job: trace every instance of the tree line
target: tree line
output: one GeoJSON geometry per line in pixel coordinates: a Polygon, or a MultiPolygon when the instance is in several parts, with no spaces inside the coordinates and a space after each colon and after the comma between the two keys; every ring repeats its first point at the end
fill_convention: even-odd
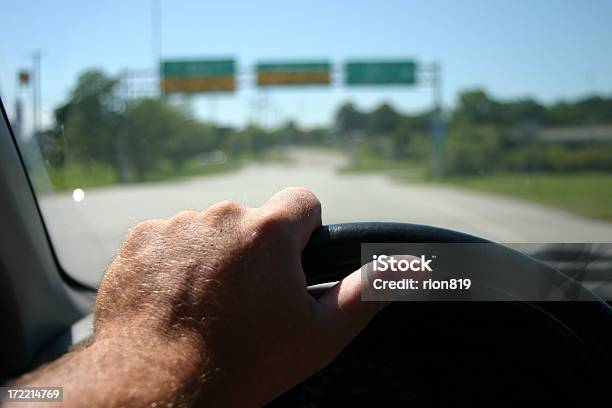
{"type": "MultiPolygon", "coordinates": [[[[477,174],[500,171],[612,171],[612,140],[592,140],[579,138],[564,143],[545,141],[538,137],[542,129],[576,127],[578,133],[590,126],[612,126],[612,98],[594,96],[571,102],[563,101],[548,106],[529,98],[505,101],[494,98],[481,88],[460,92],[456,105],[445,117],[444,167],[447,174],[477,174]]],[[[362,140],[362,145],[368,153],[381,158],[403,160],[427,160],[431,154],[431,129],[433,121],[433,111],[410,115],[401,114],[388,104],[383,104],[370,111],[361,111],[348,102],[339,108],[335,120],[335,129],[344,136],[362,140]]]]}
{"type": "MultiPolygon", "coordinates": [[[[263,156],[273,147],[295,144],[323,145],[354,148],[358,145],[369,154],[382,160],[426,160],[431,152],[430,135],[433,111],[410,115],[401,113],[386,103],[368,111],[360,109],[350,102],[339,106],[331,126],[303,130],[291,121],[275,129],[264,129],[253,124],[239,129],[220,126],[198,120],[188,106],[170,103],[162,98],[145,98],[130,100],[123,98],[120,80],[99,70],[87,70],[79,76],[65,103],[55,109],[55,125],[36,136],[49,166],[60,168],[75,163],[84,168],[101,165],[111,168],[117,181],[140,181],[154,179],[160,174],[178,172],[189,163],[220,151],[232,158],[263,156]]],[[[530,170],[612,170],[612,148],[608,142],[595,146],[591,143],[568,145],[543,144],[537,137],[538,130],[544,127],[612,124],[612,98],[592,97],[573,102],[561,102],[548,106],[531,99],[504,101],[495,99],[483,90],[477,89],[461,93],[455,107],[446,116],[445,168],[448,174],[477,174],[481,172],[504,170],[521,171],[530,170]]]]}

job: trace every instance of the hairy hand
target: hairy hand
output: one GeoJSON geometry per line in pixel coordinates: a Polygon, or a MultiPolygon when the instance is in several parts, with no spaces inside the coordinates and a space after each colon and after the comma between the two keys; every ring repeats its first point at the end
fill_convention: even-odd
{"type": "Polygon", "coordinates": [[[168,220],[153,220],[142,223],[134,229],[110,266],[100,286],[95,308],[94,343],[114,344],[118,338],[141,345],[139,355],[152,366],[159,365],[169,372],[176,389],[209,404],[227,406],[257,406],[269,401],[327,364],[366,324],[381,307],[377,302],[360,302],[360,279],[357,271],[317,300],[308,295],[301,259],[301,253],[311,234],[321,223],[321,204],[310,191],[302,188],[289,188],[278,193],[260,208],[248,208],[229,202],[222,202],[202,212],[184,211],[168,220]],[[165,350],[167,354],[151,358],[147,350],[165,350]]]}

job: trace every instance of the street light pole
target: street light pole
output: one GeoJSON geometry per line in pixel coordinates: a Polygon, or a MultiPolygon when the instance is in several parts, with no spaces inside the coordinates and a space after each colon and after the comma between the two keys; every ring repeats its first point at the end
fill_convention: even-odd
{"type": "Polygon", "coordinates": [[[32,83],[32,102],[33,116],[32,120],[33,124],[33,137],[39,132],[40,128],[41,92],[41,54],[40,50],[35,50],[32,55],[33,63],[33,69],[32,69],[34,76],[32,83]]]}

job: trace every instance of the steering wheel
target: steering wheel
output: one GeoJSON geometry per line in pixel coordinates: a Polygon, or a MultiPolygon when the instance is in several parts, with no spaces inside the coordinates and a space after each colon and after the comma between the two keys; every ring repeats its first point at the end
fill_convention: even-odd
{"type": "Polygon", "coordinates": [[[594,302],[600,310],[599,316],[612,322],[612,308],[598,296],[573,279],[552,267],[516,250],[491,241],[464,233],[437,227],[416,224],[379,222],[362,222],[322,226],[313,233],[303,253],[302,262],[308,284],[313,285],[341,279],[362,266],[361,244],[418,244],[419,250],[434,251],[443,244],[481,244],[476,246],[472,245],[454,245],[449,258],[437,260],[451,277],[458,278],[456,263],[459,257],[463,261],[470,258],[477,258],[478,265],[471,264],[477,269],[473,276],[481,292],[489,292],[483,297],[475,297],[479,300],[514,300],[518,301],[539,300],[566,300],[594,302]],[[513,276],[503,276],[505,272],[513,276]]]}
{"type": "MultiPolygon", "coordinates": [[[[303,253],[302,263],[309,285],[338,280],[361,267],[361,243],[411,244],[420,244],[421,249],[435,247],[440,244],[481,244],[476,254],[480,263],[494,262],[498,265],[511,264],[512,281],[522,284],[537,283],[539,287],[532,291],[522,288],[521,293],[528,293],[538,299],[552,299],[542,291],[555,287],[562,287],[565,294],[569,294],[572,300],[591,301],[599,303],[605,311],[610,312],[612,309],[599,297],[574,280],[555,269],[525,254],[500,244],[461,232],[430,226],[405,223],[375,222],[363,222],[323,226],[313,233],[303,253]],[[516,278],[519,274],[523,275],[520,280],[516,278]]],[[[491,273],[481,273],[476,276],[488,291],[498,290],[502,295],[508,291],[500,286],[509,284],[508,280],[502,279],[491,273]]],[[[450,256],[465,255],[467,251],[455,251],[450,256]]],[[[489,267],[485,266],[479,269],[493,269],[494,264],[489,267]]],[[[558,295],[556,300],[569,300],[558,295]]],[[[451,265],[458,260],[452,258],[451,265]]]]}
{"type": "MultiPolygon", "coordinates": [[[[611,379],[612,355],[609,348],[612,343],[612,310],[606,302],[559,271],[509,247],[467,234],[446,229],[422,225],[398,223],[351,223],[324,226],[314,232],[303,253],[302,263],[309,285],[339,280],[361,267],[361,243],[464,243],[489,244],[497,263],[512,262],[517,273],[536,273],[546,277],[555,284],[563,284],[581,302],[527,301],[519,298],[509,302],[395,302],[393,306],[400,306],[422,314],[435,313],[438,319],[450,314],[456,319],[465,310],[465,317],[474,312],[487,313],[488,319],[508,319],[517,324],[517,330],[544,327],[549,328],[560,337],[549,340],[559,342],[551,344],[551,348],[564,343],[566,349],[576,353],[576,360],[561,356],[582,371],[588,371],[588,384],[584,386],[600,394],[595,401],[606,401],[608,407],[611,400],[609,386],[611,379]],[[529,326],[529,321],[535,321],[534,326],[529,326]],[[512,313],[505,313],[511,307],[512,313]]],[[[409,347],[413,339],[418,339],[419,334],[410,329],[411,320],[404,320],[405,324],[393,319],[396,333],[376,333],[377,342],[383,342],[393,336],[404,339],[393,344],[399,347],[409,347]],[[410,337],[401,337],[402,332],[410,333],[410,337]]],[[[297,403],[296,394],[301,392],[300,385],[272,406],[297,403]]],[[[478,276],[486,288],[495,291],[500,283],[494,279],[487,282],[487,276],[478,276]]],[[[384,320],[385,309],[370,325],[366,330],[389,329],[383,324],[377,324],[376,320],[384,320]]],[[[487,335],[487,327],[481,321],[475,327],[480,336],[487,335]]],[[[460,324],[453,324],[446,332],[472,330],[460,324]]],[[[528,355],[529,333],[514,333],[525,341],[525,353],[528,355]]],[[[544,350],[548,340],[534,334],[533,343],[534,347],[542,342],[544,350]]],[[[352,348],[359,347],[351,345],[339,356],[338,360],[352,348]]],[[[565,387],[561,383],[550,386],[565,387]]],[[[428,321],[428,328],[435,327],[428,321]]],[[[363,358],[352,356],[353,360],[363,358]]],[[[310,383],[307,389],[313,389],[310,383]]],[[[360,335],[354,342],[359,342],[360,335]]]]}

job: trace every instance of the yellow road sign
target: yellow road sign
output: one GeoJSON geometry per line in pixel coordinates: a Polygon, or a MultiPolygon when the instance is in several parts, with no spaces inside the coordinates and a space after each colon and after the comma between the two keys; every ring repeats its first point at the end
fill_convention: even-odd
{"type": "Polygon", "coordinates": [[[230,92],[235,90],[236,82],[234,76],[217,76],[215,77],[179,77],[165,78],[163,82],[163,88],[165,93],[182,92],[186,93],[209,92],[230,92]]]}

